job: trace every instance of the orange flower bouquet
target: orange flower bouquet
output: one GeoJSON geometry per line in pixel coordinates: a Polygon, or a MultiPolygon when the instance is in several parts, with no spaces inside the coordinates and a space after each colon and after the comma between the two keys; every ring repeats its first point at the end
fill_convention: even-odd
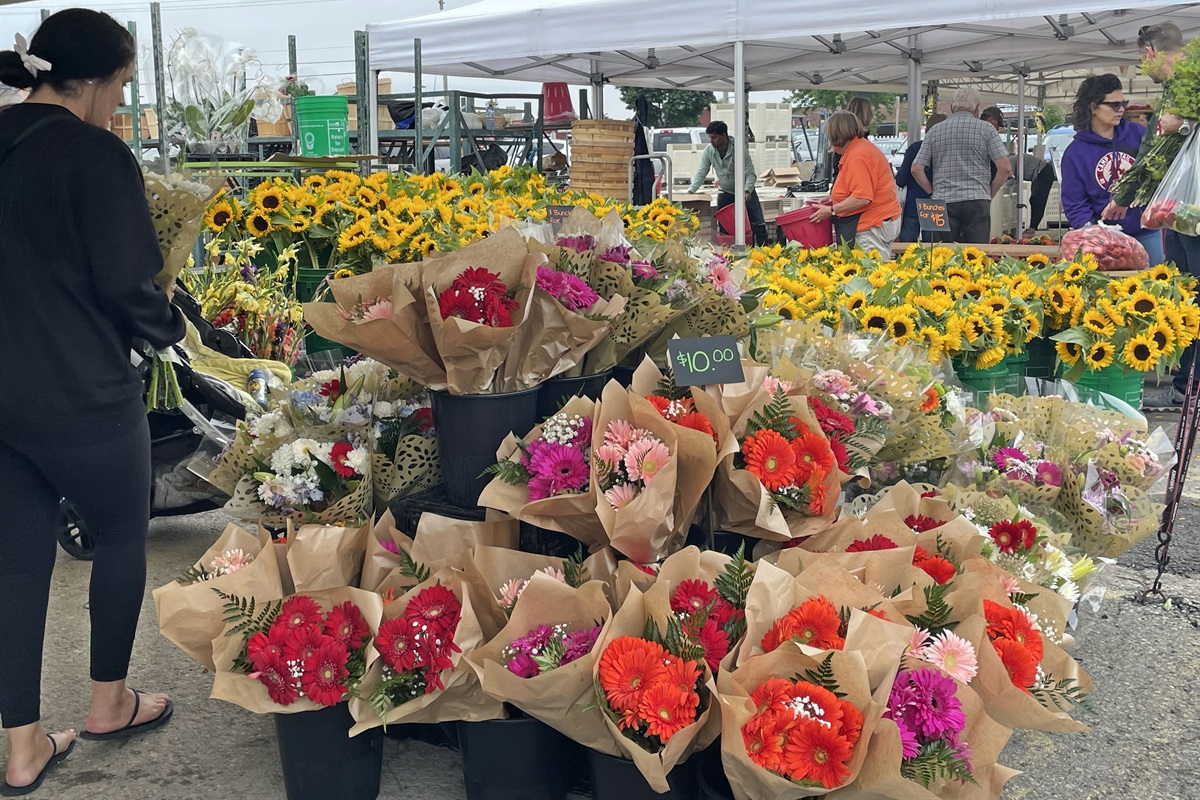
{"type": "Polygon", "coordinates": [[[632,760],[651,787],[659,793],[669,791],[668,775],[676,766],[714,741],[720,732],[718,718],[713,709],[715,689],[703,647],[684,633],[681,619],[671,610],[667,584],[655,584],[644,595],[634,587],[594,650],[600,654],[594,670],[596,712],[601,714],[612,737],[611,746],[602,748],[605,753],[632,760]]]}

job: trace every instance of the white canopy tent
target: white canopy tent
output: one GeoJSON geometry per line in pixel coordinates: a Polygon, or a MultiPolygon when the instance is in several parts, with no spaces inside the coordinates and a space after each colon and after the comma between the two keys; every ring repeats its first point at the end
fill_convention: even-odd
{"type": "MultiPolygon", "coordinates": [[[[485,0],[459,9],[368,26],[370,72],[415,70],[414,40],[421,39],[421,69],[454,76],[688,89],[735,92],[735,138],[745,141],[745,91],[814,87],[903,92],[920,97],[922,81],[933,79],[955,82],[988,76],[1016,76],[1018,106],[1024,109],[1026,80],[1032,74],[1087,69],[1137,61],[1136,40],[1139,27],[1168,19],[1178,23],[1188,37],[1200,32],[1200,3],[1165,5],[1159,0],[1119,0],[1124,8],[1111,10],[1111,0],[926,0],[918,5],[887,0],[866,0],[853,5],[781,3],[776,0],[492,0],[485,0]]],[[[744,243],[743,149],[737,148],[737,242],[744,243]]],[[[909,130],[919,129],[921,104],[909,103],[909,130]]]]}

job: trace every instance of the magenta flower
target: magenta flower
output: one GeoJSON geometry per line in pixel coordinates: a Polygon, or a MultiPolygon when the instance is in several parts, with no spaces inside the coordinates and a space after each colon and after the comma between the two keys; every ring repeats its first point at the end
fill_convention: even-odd
{"type": "Polygon", "coordinates": [[[993,457],[994,462],[998,469],[1005,471],[1009,470],[1011,462],[1027,463],[1027,459],[1025,455],[1020,449],[1011,447],[1005,447],[997,450],[993,457]]]}
{"type": "Polygon", "coordinates": [[[516,655],[508,662],[507,667],[510,672],[519,677],[527,679],[538,676],[541,671],[539,666],[535,660],[527,653],[521,652],[516,655]]]}
{"type": "Polygon", "coordinates": [[[595,238],[587,234],[562,237],[556,242],[557,246],[580,253],[594,251],[596,246],[596,242],[595,238]]]}
{"type": "Polygon", "coordinates": [[[532,476],[528,484],[530,502],[546,499],[553,496],[553,480],[548,477],[532,476]]]}
{"type": "Polygon", "coordinates": [[[902,759],[910,759],[916,757],[920,751],[920,743],[915,733],[900,719],[893,719],[899,730],[902,748],[902,759]]]}
{"type": "Polygon", "coordinates": [[[380,546],[385,550],[395,555],[400,555],[400,547],[393,541],[389,539],[380,542],[380,546]]]}
{"type": "Polygon", "coordinates": [[[1053,487],[1058,487],[1062,485],[1062,473],[1060,468],[1057,464],[1047,461],[1038,462],[1036,469],[1036,479],[1038,483],[1053,487]]]}
{"type": "Polygon", "coordinates": [[[565,306],[571,311],[583,311],[589,309],[599,301],[599,295],[583,280],[573,275],[565,275],[565,287],[559,296],[565,306]]]}
{"type": "Polygon", "coordinates": [[[524,636],[513,641],[508,648],[515,652],[535,654],[542,652],[555,633],[550,625],[542,625],[531,630],[524,636]]]}
{"type": "Polygon", "coordinates": [[[564,637],[564,648],[565,652],[560,662],[560,666],[566,665],[587,655],[591,652],[596,643],[601,630],[599,625],[588,629],[570,633],[564,637]]]}
{"type": "Polygon", "coordinates": [[[619,264],[623,266],[628,266],[630,262],[631,247],[626,245],[618,245],[610,248],[598,255],[598,259],[604,261],[619,264]]]}
{"type": "Polygon", "coordinates": [[[590,474],[587,461],[582,452],[570,446],[554,443],[546,443],[530,459],[529,471],[536,478],[549,479],[551,496],[580,490],[587,484],[590,474]]]}
{"type": "Polygon", "coordinates": [[[943,675],[937,669],[921,669],[901,672],[897,679],[897,684],[903,679],[914,691],[913,702],[904,716],[905,724],[912,724],[916,733],[926,739],[934,739],[961,732],[966,725],[966,718],[956,694],[956,684],[952,679],[943,675]]]}
{"type": "Polygon", "coordinates": [[[566,288],[567,282],[567,274],[556,271],[545,266],[538,266],[537,271],[536,284],[538,288],[548,293],[557,299],[561,297],[566,288]]]}
{"type": "Polygon", "coordinates": [[[571,442],[571,446],[584,449],[590,446],[593,429],[593,420],[591,416],[582,418],[576,433],[571,442]]]}
{"type": "Polygon", "coordinates": [[[640,261],[633,261],[631,265],[634,275],[638,278],[644,280],[657,280],[660,276],[658,271],[650,262],[640,261]]]}

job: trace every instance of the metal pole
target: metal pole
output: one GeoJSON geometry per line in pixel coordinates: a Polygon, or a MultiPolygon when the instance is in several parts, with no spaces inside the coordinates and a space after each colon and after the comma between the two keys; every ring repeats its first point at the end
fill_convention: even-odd
{"type": "Polygon", "coordinates": [[[1018,74],[1018,124],[1016,166],[1016,200],[1017,204],[1016,213],[1016,238],[1023,238],[1024,228],[1024,219],[1023,181],[1025,150],[1025,127],[1026,79],[1025,70],[1023,66],[1018,74]]]}
{"type": "Polygon", "coordinates": [[[40,18],[41,22],[45,22],[48,17],[51,16],[51,12],[47,9],[42,9],[40,12],[40,18]]]}
{"type": "MultiPolygon", "coordinates": [[[[376,156],[380,155],[380,143],[378,133],[379,85],[379,72],[373,67],[370,52],[370,31],[364,31],[363,36],[364,59],[367,78],[367,120],[368,148],[365,152],[370,155],[376,156]]],[[[369,173],[374,164],[368,160],[364,165],[364,172],[369,173]]],[[[361,149],[362,124],[360,121],[360,151],[361,149]]]]}
{"type": "Polygon", "coordinates": [[[298,64],[297,37],[294,35],[288,35],[289,74],[298,78],[298,64]]]}
{"type": "MultiPolygon", "coordinates": [[[[135,56],[134,70],[130,86],[130,105],[132,124],[132,138],[133,152],[138,162],[142,162],[141,117],[139,74],[139,66],[138,60],[135,56]]],[[[127,27],[135,42],[135,54],[137,51],[137,27],[135,21],[130,21],[127,27]]]]}
{"type": "Polygon", "coordinates": [[[169,173],[171,168],[166,133],[166,85],[164,47],[162,28],[161,7],[160,3],[154,2],[151,7],[155,89],[155,106],[159,124],[159,146],[163,175],[169,173]]]}
{"type": "Polygon", "coordinates": [[[734,45],[735,133],[734,140],[735,180],[734,192],[735,212],[735,247],[744,249],[746,242],[746,175],[746,158],[748,154],[746,142],[746,96],[744,54],[744,42],[738,40],[734,45]]]}
{"type": "Polygon", "coordinates": [[[414,99],[414,172],[426,174],[426,165],[423,153],[423,129],[422,122],[423,102],[421,56],[421,38],[414,38],[414,80],[415,84],[414,99]]]}
{"type": "Polygon", "coordinates": [[[590,61],[590,83],[592,94],[592,104],[591,102],[592,115],[594,119],[604,119],[603,83],[599,76],[599,65],[598,61],[594,59],[590,61]]]}
{"type": "Polygon", "coordinates": [[[922,66],[918,49],[920,45],[920,35],[909,36],[910,57],[908,63],[908,105],[907,110],[908,142],[912,143],[921,138],[921,127],[923,119],[923,106],[921,80],[922,66]]]}
{"type": "MultiPolygon", "coordinates": [[[[447,105],[449,105],[449,94],[448,75],[442,75],[442,86],[443,92],[447,99],[447,105]]],[[[439,7],[439,11],[445,11],[445,0],[438,0],[439,7]]]]}

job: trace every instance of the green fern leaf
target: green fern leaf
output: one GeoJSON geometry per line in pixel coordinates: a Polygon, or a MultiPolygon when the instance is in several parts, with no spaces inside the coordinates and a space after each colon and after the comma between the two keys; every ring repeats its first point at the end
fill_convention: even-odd
{"type": "Polygon", "coordinates": [[[925,744],[915,757],[903,761],[901,768],[901,775],[908,780],[916,782],[927,788],[936,781],[943,779],[978,785],[973,775],[969,760],[942,740],[925,744]]]}
{"type": "Polygon", "coordinates": [[[907,616],[908,620],[915,626],[926,629],[932,634],[940,633],[948,626],[952,610],[945,602],[946,586],[935,584],[925,588],[924,593],[927,604],[925,612],[918,616],[907,616]]]}
{"type": "Polygon", "coordinates": [[[689,387],[679,387],[676,385],[672,368],[668,365],[663,377],[659,382],[653,394],[671,400],[680,400],[691,395],[689,387]]]}
{"type": "Polygon", "coordinates": [[[743,543],[722,572],[715,578],[714,587],[720,596],[727,602],[739,609],[745,609],[747,595],[754,576],[753,567],[746,561],[744,551],[746,547],[743,543]]]}
{"type": "Polygon", "coordinates": [[[213,577],[203,566],[196,566],[188,569],[181,574],[175,581],[182,586],[189,586],[199,582],[207,581],[213,577]]]}
{"type": "Polygon", "coordinates": [[[527,484],[531,477],[528,471],[520,462],[506,459],[498,462],[486,468],[483,473],[498,477],[507,485],[520,485],[527,484]]]}
{"type": "Polygon", "coordinates": [[[791,429],[790,418],[792,414],[792,404],[781,387],[768,405],[751,416],[748,427],[749,432],[754,433],[763,430],[772,430],[787,437],[791,429]]]}
{"type": "Polygon", "coordinates": [[[430,570],[426,565],[416,562],[408,552],[404,548],[400,548],[399,556],[400,560],[400,574],[413,580],[419,583],[426,581],[430,576],[430,570]]]}
{"type": "Polygon", "coordinates": [[[1021,606],[1026,606],[1039,595],[1036,593],[1017,593],[1010,596],[1010,600],[1014,605],[1021,606]]]}
{"type": "Polygon", "coordinates": [[[794,680],[804,680],[829,691],[839,698],[847,697],[846,693],[841,692],[835,676],[832,664],[834,653],[830,652],[816,670],[806,670],[802,676],[796,676],[794,680]]]}
{"type": "Polygon", "coordinates": [[[592,579],[589,571],[584,565],[584,552],[581,545],[570,558],[563,560],[563,572],[568,585],[577,589],[592,579]]]}

